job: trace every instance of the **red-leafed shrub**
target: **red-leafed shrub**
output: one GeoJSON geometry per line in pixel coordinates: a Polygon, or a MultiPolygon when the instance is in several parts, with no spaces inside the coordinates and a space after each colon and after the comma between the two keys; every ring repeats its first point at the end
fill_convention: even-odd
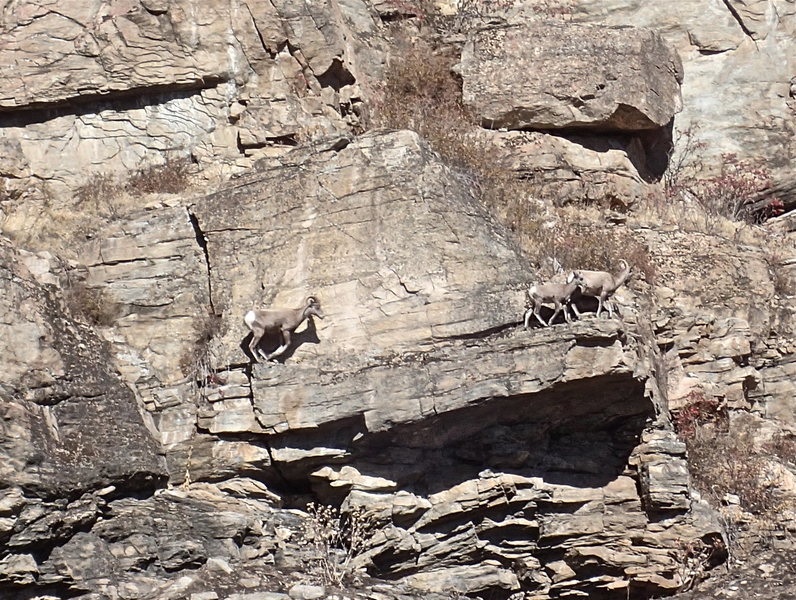
{"type": "Polygon", "coordinates": [[[727,409],[718,401],[699,392],[691,392],[686,405],[674,413],[674,426],[680,438],[686,443],[690,476],[695,486],[717,507],[734,495],[743,509],[758,515],[769,515],[780,509],[781,499],[777,492],[768,453],[755,443],[756,429],[749,419],[732,419],[727,409]]]}

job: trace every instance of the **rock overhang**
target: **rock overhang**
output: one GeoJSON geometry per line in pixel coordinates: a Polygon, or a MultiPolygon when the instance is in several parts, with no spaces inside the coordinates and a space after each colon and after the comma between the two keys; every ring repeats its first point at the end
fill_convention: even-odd
{"type": "Polygon", "coordinates": [[[680,88],[683,75],[682,64],[676,51],[654,30],[626,27],[605,27],[567,23],[543,22],[481,29],[471,34],[464,48],[458,69],[462,77],[464,102],[478,115],[484,127],[493,128],[555,130],[639,131],[665,127],[682,107],[680,88]]]}

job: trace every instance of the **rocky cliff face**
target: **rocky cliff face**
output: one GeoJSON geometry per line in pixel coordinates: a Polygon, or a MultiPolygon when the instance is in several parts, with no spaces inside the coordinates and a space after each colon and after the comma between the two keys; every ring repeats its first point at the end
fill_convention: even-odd
{"type": "MultiPolygon", "coordinates": [[[[652,372],[653,349],[629,313],[626,322],[584,322],[560,331],[518,329],[529,265],[511,241],[472,196],[466,184],[410,132],[364,135],[336,152],[295,151],[277,164],[266,164],[182,208],[154,210],[113,223],[85,250],[85,290],[102,290],[102,301],[115,309],[114,323],[99,328],[107,338],[50,348],[44,341],[80,324],[80,315],[58,328],[46,320],[47,311],[60,314],[55,268],[39,256],[29,256],[53,295],[26,337],[56,390],[72,377],[89,386],[91,369],[64,365],[82,343],[89,363],[118,366],[93,392],[55,394],[19,376],[10,392],[20,415],[43,404],[41,422],[13,421],[44,463],[26,478],[12,468],[7,481],[17,500],[11,508],[7,589],[35,581],[62,590],[134,589],[140,597],[162,594],[178,572],[222,559],[244,569],[276,551],[255,534],[259,523],[272,525],[282,512],[260,503],[248,508],[226,495],[224,484],[193,489],[192,481],[243,481],[242,496],[312,494],[320,501],[373,511],[382,528],[365,553],[381,573],[416,589],[440,593],[532,589],[552,597],[564,590],[669,589],[679,585],[676,559],[656,549],[719,535],[719,528],[691,507],[682,447],[662,424],[665,409],[652,372]],[[327,317],[300,331],[283,362],[248,364],[240,318],[254,296],[278,304],[299,304],[309,292],[323,298],[327,317]],[[196,328],[207,305],[221,317],[219,332],[207,348],[197,349],[196,328]],[[78,416],[81,433],[92,441],[65,454],[36,437],[40,429],[67,443],[78,416]],[[231,503],[231,524],[179,524],[214,508],[216,502],[231,503]],[[132,523],[152,513],[180,533],[179,544],[132,523]],[[24,518],[39,502],[79,494],[56,514],[24,518]],[[106,420],[120,424],[116,435],[149,451],[107,442],[106,420]],[[167,472],[170,484],[189,486],[184,494],[147,495],[163,484],[167,472]],[[60,477],[39,500],[39,488],[48,487],[47,463],[54,460],[60,477]],[[36,533],[57,519],[58,538],[37,541],[36,533]],[[70,471],[87,454],[108,460],[84,465],[85,476],[70,471]],[[124,391],[124,410],[109,397],[112,384],[124,391]],[[49,540],[48,558],[23,551],[49,540]],[[130,563],[148,563],[146,578],[129,570],[130,563]],[[584,583],[578,570],[603,570],[584,583]],[[203,361],[198,377],[187,357],[203,361]],[[131,503],[130,488],[147,496],[131,503]],[[129,459],[140,454],[146,468],[129,459]],[[131,537],[146,540],[139,549],[131,537]]],[[[38,282],[32,273],[21,269],[17,277],[30,288],[38,282]]],[[[204,574],[192,574],[191,590],[208,584],[204,574]]],[[[10,444],[9,462],[28,447],[10,444]]],[[[5,312],[18,316],[16,301],[5,312]]]]}
{"type": "MultiPolygon", "coordinates": [[[[622,318],[580,320],[547,328],[521,328],[527,286],[540,275],[516,234],[492,215],[470,173],[454,168],[412,131],[362,131],[381,100],[379,82],[390,59],[390,23],[422,24],[429,8],[354,0],[328,3],[140,1],[53,7],[37,1],[4,8],[0,116],[3,148],[0,329],[2,431],[0,481],[0,596],[11,598],[249,599],[322,597],[344,578],[345,595],[362,597],[641,598],[670,594],[692,583],[698,571],[725,559],[726,531],[690,481],[684,443],[676,437],[670,414],[697,390],[785,430],[793,424],[790,265],[794,246],[788,214],[762,236],[740,227],[730,237],[668,226],[633,208],[655,192],[671,145],[670,124],[684,104],[687,119],[719,112],[719,104],[698,103],[688,78],[700,62],[682,47],[686,27],[703,60],[745,61],[749,39],[783,49],[782,6],[766,12],[733,3],[704,30],[702,16],[674,27],[666,10],[576,2],[556,22],[540,22],[538,2],[517,3],[455,36],[463,102],[475,114],[496,161],[567,200],[605,198],[625,211],[616,226],[648,247],[656,277],[638,276],[616,296],[622,318]],[[308,294],[320,298],[326,317],[303,323],[278,361],[253,362],[242,317],[253,306],[301,306],[308,294]],[[367,525],[351,563],[317,542],[324,518],[306,504],[338,506],[349,519],[367,525]],[[148,193],[112,178],[160,164],[189,157],[191,182],[177,193],[148,193]]],[[[744,154],[787,129],[767,122],[736,143],[744,154]]],[[[726,148],[730,126],[721,121],[714,134],[726,148]]],[[[262,346],[273,350],[280,341],[269,335],[262,346]]]]}

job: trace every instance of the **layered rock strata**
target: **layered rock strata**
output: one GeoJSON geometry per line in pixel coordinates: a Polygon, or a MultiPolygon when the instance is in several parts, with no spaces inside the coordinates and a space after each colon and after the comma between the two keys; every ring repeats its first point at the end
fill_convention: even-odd
{"type": "MultiPolygon", "coordinates": [[[[662,400],[652,373],[653,340],[639,325],[639,310],[625,305],[625,322],[585,320],[575,325],[525,331],[520,326],[530,269],[519,250],[472,196],[465,178],[448,168],[411,132],[366,134],[338,150],[317,154],[300,149],[193,201],[188,208],[150,210],[112,225],[87,249],[85,286],[104,290],[105,301],[114,306],[113,327],[102,328],[119,370],[158,429],[171,482],[187,490],[131,501],[120,495],[93,501],[114,525],[88,525],[72,543],[107,556],[90,577],[59,561],[32,559],[44,579],[73,590],[141,589],[164,594],[207,589],[212,566],[223,560],[233,573],[268,555],[282,568],[302,559],[287,543],[263,545],[261,528],[284,527],[284,540],[300,535],[301,527],[275,505],[309,494],[321,502],[367,512],[379,525],[358,563],[373,575],[397,579],[406,594],[533,592],[540,598],[585,592],[620,597],[675,589],[680,583],[676,553],[681,540],[713,539],[720,531],[690,494],[683,447],[667,428],[662,400]],[[241,314],[255,305],[300,305],[309,293],[320,298],[327,317],[298,328],[291,349],[280,362],[250,364],[241,314]],[[179,547],[167,544],[152,530],[127,528],[124,514],[174,514],[207,494],[241,516],[227,534],[196,522],[189,533],[169,516],[179,547]],[[122,560],[114,544],[135,535],[137,550],[122,560]],[[148,565],[146,580],[127,569],[128,561],[148,565]],[[207,309],[221,322],[205,332],[207,309]],[[251,478],[265,482],[269,488],[253,488],[251,478]]],[[[7,569],[9,585],[35,565],[20,559],[7,569]]]]}

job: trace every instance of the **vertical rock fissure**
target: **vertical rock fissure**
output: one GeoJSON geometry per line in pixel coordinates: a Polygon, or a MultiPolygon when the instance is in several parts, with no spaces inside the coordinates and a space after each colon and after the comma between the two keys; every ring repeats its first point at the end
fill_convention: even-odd
{"type": "MultiPolygon", "coordinates": [[[[262,439],[262,444],[268,455],[270,466],[283,488],[287,490],[293,490],[295,486],[293,486],[282,470],[279,461],[275,458],[273,449],[268,435],[264,435],[262,439]]],[[[248,400],[252,410],[256,412],[253,381],[254,379],[253,364],[250,362],[243,366],[243,370],[248,382],[248,400]]]]}
{"type": "Polygon", "coordinates": [[[283,489],[295,493],[295,485],[292,484],[283,472],[280,463],[275,459],[272,447],[267,437],[264,442],[264,446],[268,454],[271,466],[273,471],[283,487],[283,489]]]}
{"type": "Polygon", "coordinates": [[[733,17],[738,23],[744,34],[754,39],[751,31],[744,25],[743,20],[741,16],[735,8],[731,5],[730,0],[723,0],[724,3],[733,17]]]}
{"type": "Polygon", "coordinates": [[[276,52],[270,48],[258,25],[257,20],[252,13],[251,9],[248,5],[244,4],[244,6],[249,15],[253,27],[263,48],[272,60],[277,57],[277,52],[276,52]]]}
{"type": "Polygon", "coordinates": [[[211,273],[211,265],[207,243],[207,239],[202,229],[197,216],[188,210],[188,215],[195,234],[196,241],[202,250],[205,260],[207,277],[208,300],[212,315],[216,314],[213,298],[212,280],[211,273]]]}

